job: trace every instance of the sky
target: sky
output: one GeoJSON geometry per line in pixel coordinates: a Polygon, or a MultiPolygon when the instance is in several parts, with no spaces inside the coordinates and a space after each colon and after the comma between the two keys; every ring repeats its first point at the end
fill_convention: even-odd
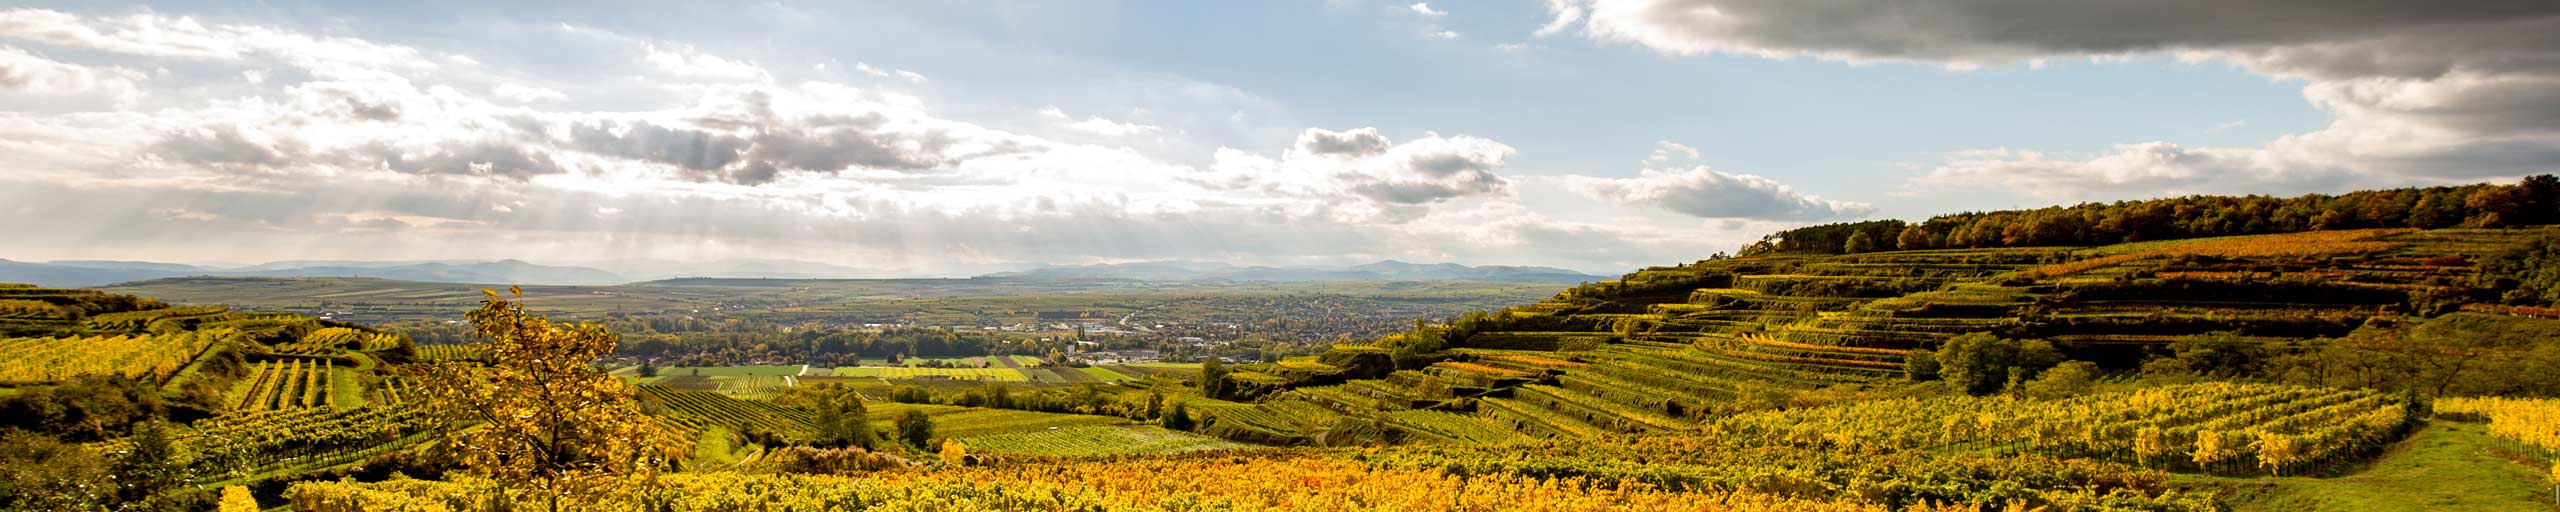
{"type": "Polygon", "coordinates": [[[0,258],[245,263],[285,260],[814,261],[897,275],[963,275],[1029,266],[1179,260],[1258,265],[1334,265],[1386,260],[1552,266],[1603,274],[1698,259],[1797,225],[2192,194],[2297,194],[2504,180],[2560,169],[2560,4],[2546,1],[2220,0],[2092,1],[1645,0],[1097,2],[427,2],[416,5],[280,2],[42,2],[0,10],[0,258]]]}

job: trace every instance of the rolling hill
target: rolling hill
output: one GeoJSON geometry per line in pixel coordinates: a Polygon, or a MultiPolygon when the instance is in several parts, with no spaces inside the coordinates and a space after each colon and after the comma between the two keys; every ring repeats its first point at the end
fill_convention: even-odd
{"type": "MultiPolygon", "coordinates": [[[[1541,300],[1265,364],[1075,368],[1009,356],[967,371],[815,373],[794,364],[660,376],[628,367],[632,400],[656,427],[693,443],[692,452],[633,501],[705,509],[882,505],[886,496],[1012,508],[1178,508],[1211,501],[1290,510],[1312,503],[1505,504],[1528,498],[1561,509],[1694,506],[1701,510],[2058,510],[2541,509],[2560,475],[2560,293],[2560,211],[2484,209],[2450,217],[2396,205],[2515,190],[2485,185],[2278,199],[2197,197],[1812,226],[1777,233],[1741,251],[1574,286],[1541,300]],[[865,449],[814,446],[845,420],[922,437],[865,449]],[[826,392],[868,406],[854,421],[808,401],[826,392]],[[954,375],[1030,375],[1086,375],[1087,379],[953,380],[954,375]]],[[[394,333],[286,314],[237,312],[92,291],[0,286],[0,410],[122,379],[168,396],[182,435],[228,457],[197,464],[250,463],[247,473],[206,472],[197,485],[252,485],[318,511],[466,502],[490,490],[474,480],[406,480],[372,469],[430,463],[417,387],[422,363],[489,364],[484,345],[416,346],[394,333]]],[[[20,415],[6,420],[90,443],[133,442],[115,432],[20,415]]],[[[703,280],[651,285],[684,289],[795,290],[812,282],[703,280]]],[[[391,282],[313,283],[368,294],[470,295],[391,282]]],[[[525,300],[561,300],[564,290],[535,289],[525,300]]],[[[1385,264],[1372,272],[1440,272],[1385,264]]]]}

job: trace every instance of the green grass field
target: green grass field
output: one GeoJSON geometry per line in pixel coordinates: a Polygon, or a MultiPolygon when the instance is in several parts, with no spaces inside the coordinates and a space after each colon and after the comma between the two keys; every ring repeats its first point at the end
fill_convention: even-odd
{"type": "Polygon", "coordinates": [[[999,382],[1026,382],[1030,380],[1025,374],[1017,370],[1006,368],[925,368],[899,367],[841,367],[833,369],[832,376],[839,377],[867,377],[889,379],[916,379],[929,376],[943,376],[951,379],[999,382]]]}
{"type": "Polygon", "coordinates": [[[1103,425],[1126,425],[1134,422],[1120,417],[1062,414],[994,409],[963,409],[934,416],[936,435],[942,437],[966,438],[978,436],[1046,431],[1055,428],[1103,425]]]}
{"type": "MultiPolygon", "coordinates": [[[[661,368],[658,375],[664,377],[698,375],[709,377],[779,376],[799,375],[802,371],[802,365],[739,365],[734,366],[700,367],[671,367],[661,368]]],[[[816,368],[810,372],[817,372],[816,368]]]]}
{"type": "Polygon", "coordinates": [[[1105,382],[1120,382],[1124,381],[1137,380],[1136,378],[1116,372],[1104,367],[1086,367],[1077,369],[1077,370],[1105,382]]]}
{"type": "Polygon", "coordinates": [[[1086,457],[1249,448],[1254,447],[1188,432],[1173,431],[1150,425],[1113,425],[1065,427],[1017,433],[983,435],[961,438],[961,442],[972,451],[1060,457],[1086,457]]]}
{"type": "Polygon", "coordinates": [[[2238,478],[2179,475],[2172,480],[2175,485],[2223,490],[2228,494],[2227,504],[2235,511],[2339,511],[2344,512],[2441,510],[2547,512],[2556,509],[2551,487],[2535,469],[2491,454],[2492,441],[2481,424],[2437,420],[2384,453],[2375,463],[2355,473],[2332,478],[2276,477],[2238,478]]]}

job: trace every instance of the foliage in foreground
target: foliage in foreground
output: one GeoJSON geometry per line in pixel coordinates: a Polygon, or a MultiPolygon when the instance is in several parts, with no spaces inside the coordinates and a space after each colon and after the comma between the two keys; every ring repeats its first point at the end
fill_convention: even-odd
{"type": "MultiPolygon", "coordinates": [[[[755,510],[1188,510],[1213,511],[1312,510],[1385,510],[1553,511],[1609,509],[1679,511],[1887,511],[1876,504],[1792,499],[1757,493],[1673,493],[1643,483],[1575,478],[1544,479],[1502,474],[1461,476],[1435,468],[1376,468],[1354,461],[1317,455],[1266,458],[1210,456],[987,468],[958,468],[935,472],[897,472],[858,477],[789,475],[673,474],[629,504],[653,509],[712,511],[755,510]]],[[[401,510],[425,512],[479,510],[484,483],[402,480],[373,484],[312,482],[293,487],[287,494],[297,510],[312,512],[401,510]]],[[[1973,510],[1969,507],[1916,507],[1920,510],[1973,510]]]]}
{"type": "Polygon", "coordinates": [[[618,337],[599,324],[560,325],[526,312],[521,302],[505,300],[490,291],[482,306],[466,314],[481,336],[490,340],[487,366],[451,362],[435,364],[427,386],[433,414],[445,423],[447,440],[440,444],[474,473],[510,484],[495,490],[499,496],[533,496],[558,511],[564,501],[571,505],[612,500],[680,454],[680,446],[640,410],[632,386],[590,365],[591,361],[612,353],[618,337]]]}

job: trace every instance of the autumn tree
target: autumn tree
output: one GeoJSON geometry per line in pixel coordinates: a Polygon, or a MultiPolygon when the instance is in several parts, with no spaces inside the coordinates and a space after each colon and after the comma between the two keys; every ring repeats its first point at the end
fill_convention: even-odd
{"type": "Polygon", "coordinates": [[[644,416],[631,385],[595,367],[592,362],[613,352],[619,337],[599,324],[559,324],[524,310],[521,289],[511,289],[515,301],[488,290],[481,306],[465,315],[489,346],[486,364],[443,362],[429,367],[432,377],[424,380],[431,413],[442,425],[440,447],[471,472],[493,479],[505,499],[540,503],[552,511],[594,508],[626,498],[681,452],[671,436],[644,416]]]}
{"type": "Polygon", "coordinates": [[[1179,431],[1186,431],[1192,428],[1193,422],[1188,413],[1186,404],[1177,401],[1166,415],[1162,417],[1161,424],[1164,428],[1179,431]]]}
{"type": "Polygon", "coordinates": [[[918,449],[927,449],[934,432],[934,427],[932,419],[920,410],[910,409],[900,415],[895,421],[895,425],[899,433],[901,440],[918,449]]]}
{"type": "Polygon", "coordinates": [[[2005,339],[1986,333],[1970,333],[1946,340],[1934,357],[1940,366],[1939,375],[1973,395],[1984,395],[2000,391],[2014,383],[2021,383],[2034,379],[2043,371],[2064,361],[2063,356],[2046,341],[2005,339]]]}
{"type": "Polygon", "coordinates": [[[1203,395],[1213,399],[1225,397],[1232,392],[1233,384],[1228,377],[1228,372],[1214,357],[1203,360],[1201,374],[1197,383],[1203,395]]]}
{"type": "Polygon", "coordinates": [[[1918,250],[1928,248],[1930,240],[1929,233],[1916,224],[1907,227],[1897,236],[1896,245],[1899,250],[1918,250]]]}
{"type": "Polygon", "coordinates": [[[860,396],[852,392],[843,390],[830,390],[820,393],[815,401],[816,414],[815,422],[819,432],[819,444],[835,447],[853,446],[868,449],[875,448],[878,438],[868,419],[868,411],[860,396]]]}

